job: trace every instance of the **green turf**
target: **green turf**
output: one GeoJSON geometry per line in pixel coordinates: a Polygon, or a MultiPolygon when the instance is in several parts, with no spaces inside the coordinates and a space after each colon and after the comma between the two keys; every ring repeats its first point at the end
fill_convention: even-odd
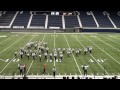
{"type": "Polygon", "coordinates": [[[40,62],[38,56],[37,58],[34,62],[31,56],[29,61],[28,59],[27,61],[27,57],[23,57],[23,59],[21,60],[19,55],[18,57],[20,60],[19,62],[14,62],[11,60],[15,57],[14,56],[15,51],[19,52],[20,48],[20,47],[24,47],[29,41],[42,41],[42,40],[48,43],[49,51],[53,53],[53,48],[78,48],[82,48],[82,51],[80,55],[78,56],[77,57],[75,53],[71,53],[69,58],[66,53],[65,53],[63,57],[63,61],[61,63],[59,62],[55,62],[56,70],[57,68],[56,74],[59,75],[59,74],[64,75],[75,75],[75,74],[79,75],[83,74],[83,71],[81,66],[85,64],[89,65],[88,72],[89,75],[95,74],[98,75],[104,75],[102,74],[108,75],[106,74],[113,75],[118,75],[120,72],[120,43],[119,45],[120,39],[120,34],[118,33],[110,33],[84,34],[59,34],[59,33],[54,36],[54,33],[49,33],[51,34],[45,33],[36,33],[38,34],[33,33],[29,34],[25,33],[16,33],[4,32],[0,32],[0,36],[8,36],[6,37],[0,37],[0,59],[5,59],[3,60],[10,59],[8,62],[5,62],[0,60],[0,75],[6,74],[7,75],[11,74],[16,73],[16,75],[19,75],[19,71],[17,67],[18,64],[26,64],[27,68],[27,71],[28,75],[34,74],[32,75],[38,75],[36,74],[42,75],[43,71],[43,64],[46,63],[46,73],[44,74],[48,75],[48,74],[52,75],[52,69],[54,65],[54,60],[51,62],[46,62],[46,60],[44,60],[44,55],[42,58],[42,62],[40,62]],[[86,46],[92,46],[93,48],[91,56],[88,52],[85,56],[84,53],[84,47],[88,47],[86,46]],[[101,60],[106,60],[103,62],[99,61],[101,60]],[[88,61],[90,60],[94,61],[92,62],[88,61]]]}

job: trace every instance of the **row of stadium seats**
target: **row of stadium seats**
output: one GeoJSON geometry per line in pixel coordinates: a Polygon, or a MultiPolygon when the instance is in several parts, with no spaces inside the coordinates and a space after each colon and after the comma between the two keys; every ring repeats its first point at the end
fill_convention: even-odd
{"type": "Polygon", "coordinates": [[[22,27],[27,28],[29,21],[30,23],[29,27],[42,27],[47,28],[56,27],[63,28],[64,25],[66,27],[64,28],[69,28],[80,27],[80,23],[78,22],[81,22],[82,27],[97,27],[97,23],[99,26],[99,27],[106,28],[104,27],[115,28],[114,26],[116,26],[118,28],[120,28],[120,16],[119,16],[117,11],[110,11],[106,12],[109,13],[109,14],[106,14],[102,11],[79,11],[80,13],[80,15],[76,16],[78,15],[74,15],[64,16],[62,18],[62,15],[34,15],[30,14],[30,11],[19,11],[17,14],[17,11],[1,11],[0,14],[0,26],[8,26],[12,27],[17,26],[24,26],[22,27]],[[108,16],[109,15],[110,19],[109,20],[108,16]],[[30,21],[30,19],[31,15],[32,17],[30,21]],[[47,18],[48,16],[48,20],[47,18]],[[13,19],[14,17],[14,21],[13,19]],[[96,18],[96,22],[95,20],[96,18]],[[114,22],[114,25],[113,24],[114,22]]]}

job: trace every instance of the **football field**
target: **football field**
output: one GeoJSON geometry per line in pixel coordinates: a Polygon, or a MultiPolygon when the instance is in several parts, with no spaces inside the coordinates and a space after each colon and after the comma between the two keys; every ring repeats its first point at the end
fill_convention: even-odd
{"type": "Polygon", "coordinates": [[[0,75],[11,75],[14,73],[15,75],[19,75],[20,73],[18,68],[18,64],[26,64],[26,70],[27,75],[42,75],[43,73],[43,64],[46,63],[46,71],[45,75],[51,75],[53,74],[52,69],[55,65],[56,69],[56,74],[59,75],[83,75],[84,71],[83,73],[82,65],[86,64],[89,66],[88,69],[88,75],[120,75],[120,34],[118,33],[52,33],[24,32],[0,32],[0,75]],[[61,48],[61,49],[65,48],[66,49],[64,54],[63,55],[63,61],[59,63],[59,56],[57,57],[58,61],[54,61],[54,57],[52,61],[53,62],[49,62],[49,56],[47,57],[48,61],[44,59],[44,55],[42,53],[42,59],[41,63],[37,54],[37,56],[35,60],[34,61],[31,55],[29,61],[26,55],[25,57],[24,55],[22,60],[19,55],[20,47],[24,47],[26,50],[26,44],[29,42],[40,42],[38,41],[47,42],[47,46],[49,47],[49,52],[53,53],[53,49],[56,48],[56,49],[61,48]],[[76,50],[76,49],[81,48],[82,50],[80,55],[76,56],[75,52],[71,52],[69,57],[67,54],[67,49],[69,48],[74,48],[76,52],[76,50]],[[90,46],[92,46],[92,53],[87,52],[85,56],[84,53],[84,48],[90,46]],[[14,53],[18,51],[18,56],[16,59],[14,53]]]}

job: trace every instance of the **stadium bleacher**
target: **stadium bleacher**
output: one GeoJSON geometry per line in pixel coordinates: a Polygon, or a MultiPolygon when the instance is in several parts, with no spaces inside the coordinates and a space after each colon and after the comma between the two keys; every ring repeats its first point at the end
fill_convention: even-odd
{"type": "Polygon", "coordinates": [[[30,26],[35,27],[41,27],[45,28],[45,25],[46,15],[33,15],[33,16],[30,26]]]}
{"type": "Polygon", "coordinates": [[[29,12],[31,11],[1,11],[0,14],[0,28],[6,28],[5,26],[7,26],[7,28],[21,28],[27,29],[31,28],[38,29],[62,29],[81,28],[79,27],[86,28],[91,28],[89,29],[96,28],[96,29],[103,28],[103,29],[110,28],[115,29],[120,28],[120,20],[119,22],[120,16],[118,15],[118,11],[86,11],[79,11],[80,14],[72,15],[74,14],[68,15],[59,15],[43,14],[34,14],[29,12]]]}
{"type": "Polygon", "coordinates": [[[65,22],[65,27],[68,28],[80,27],[78,21],[78,19],[76,15],[71,15],[73,16],[64,16],[65,22]]]}
{"type": "Polygon", "coordinates": [[[88,12],[88,15],[86,11],[80,11],[80,15],[79,15],[82,25],[82,27],[97,27],[95,22],[92,16],[92,14],[91,16],[88,12]]]}
{"type": "Polygon", "coordinates": [[[108,11],[110,15],[110,17],[113,21],[117,28],[120,28],[120,14],[119,16],[117,11],[108,11]]]}
{"type": "Polygon", "coordinates": [[[99,25],[99,27],[109,28],[107,27],[112,28],[113,28],[113,26],[109,19],[108,19],[107,15],[105,15],[104,16],[103,11],[93,11],[93,13],[99,25]]]}
{"type": "Polygon", "coordinates": [[[62,16],[61,15],[57,16],[59,15],[54,16],[56,15],[49,15],[48,18],[48,28],[53,27],[63,28],[62,27],[62,16]]]}
{"type": "Polygon", "coordinates": [[[17,11],[4,11],[1,13],[0,20],[0,26],[9,26],[11,21],[12,21],[13,18],[16,12],[17,11]]]}
{"type": "Polygon", "coordinates": [[[24,12],[19,12],[16,17],[12,25],[12,27],[17,26],[24,26],[24,28],[26,28],[28,24],[28,22],[30,18],[30,11],[22,11],[24,12]]]}

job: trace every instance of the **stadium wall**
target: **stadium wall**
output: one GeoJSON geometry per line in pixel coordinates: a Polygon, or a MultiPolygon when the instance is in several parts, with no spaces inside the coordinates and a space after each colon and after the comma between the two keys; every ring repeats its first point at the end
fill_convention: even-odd
{"type": "Polygon", "coordinates": [[[47,32],[45,33],[49,32],[47,33],[53,33],[54,31],[54,30],[58,33],[65,33],[63,32],[70,33],[68,32],[72,33],[71,32],[75,33],[86,32],[113,32],[120,33],[120,28],[114,29],[116,28],[74,28],[60,29],[26,29],[22,28],[24,29],[18,28],[17,29],[11,28],[1,28],[0,31],[4,31],[13,32],[47,32]]]}
{"type": "Polygon", "coordinates": [[[79,31],[81,32],[113,32],[120,33],[120,29],[107,28],[96,28],[98,29],[94,28],[84,28],[79,31]]]}

